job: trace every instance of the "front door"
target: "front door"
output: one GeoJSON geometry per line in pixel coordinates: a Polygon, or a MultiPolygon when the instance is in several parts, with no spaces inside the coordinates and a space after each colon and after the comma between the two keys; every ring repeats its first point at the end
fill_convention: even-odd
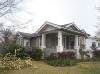
{"type": "Polygon", "coordinates": [[[74,37],[70,37],[69,40],[69,47],[70,49],[74,49],[74,37]]]}

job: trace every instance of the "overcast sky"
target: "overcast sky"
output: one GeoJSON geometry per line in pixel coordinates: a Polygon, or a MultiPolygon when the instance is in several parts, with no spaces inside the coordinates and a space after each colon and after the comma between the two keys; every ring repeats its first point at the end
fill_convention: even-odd
{"type": "MultiPolygon", "coordinates": [[[[95,5],[100,3],[97,1],[99,0],[36,0],[32,2],[29,2],[27,5],[27,10],[35,14],[25,16],[24,14],[24,17],[27,17],[33,20],[34,21],[30,22],[27,26],[27,29],[23,30],[26,32],[33,32],[33,26],[34,28],[34,32],[39,28],[40,28],[41,25],[47,21],[60,25],[61,25],[73,22],[81,29],[84,29],[85,31],[93,36],[95,34],[96,28],[93,26],[96,25],[97,20],[96,22],[97,11],[95,9],[95,5]]],[[[22,14],[21,15],[23,18],[22,14]]]]}

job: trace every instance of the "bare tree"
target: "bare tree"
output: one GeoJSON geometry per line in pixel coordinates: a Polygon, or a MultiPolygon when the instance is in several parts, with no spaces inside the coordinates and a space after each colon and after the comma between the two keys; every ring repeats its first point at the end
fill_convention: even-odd
{"type": "Polygon", "coordinates": [[[96,26],[95,27],[97,28],[97,32],[96,30],[94,38],[99,41],[100,41],[100,14],[99,16],[100,12],[100,5],[96,5],[95,8],[95,9],[98,13],[97,14],[97,19],[96,26]]]}
{"type": "Polygon", "coordinates": [[[19,5],[25,1],[26,0],[0,0],[0,17],[4,16],[8,14],[15,13],[22,10],[21,6],[19,5]]]}
{"type": "Polygon", "coordinates": [[[17,34],[15,33],[21,29],[25,28],[27,24],[31,22],[32,19],[26,19],[20,18],[23,16],[18,16],[18,13],[23,12],[28,14],[32,14],[30,15],[34,14],[24,10],[25,6],[24,4],[32,0],[0,0],[0,43],[2,43],[4,48],[7,49],[7,47],[5,47],[12,43],[15,43],[17,39],[17,34]],[[6,21],[9,21],[10,21],[11,24],[9,26],[5,25],[7,24],[6,21]],[[1,21],[4,20],[5,20],[5,21],[1,21]],[[24,19],[24,23],[23,21],[24,19]]]}
{"type": "Polygon", "coordinates": [[[17,37],[16,30],[17,32],[20,28],[21,29],[25,27],[24,25],[30,22],[30,19],[29,21],[21,25],[15,25],[5,26],[4,23],[0,23],[0,43],[4,44],[5,45],[12,44],[10,43],[15,43],[17,39],[17,37]]]}
{"type": "MultiPolygon", "coordinates": [[[[25,27],[25,24],[27,24],[31,19],[23,19],[23,18],[21,18],[22,17],[17,15],[19,13],[23,12],[23,13],[31,14],[32,15],[34,13],[28,12],[28,11],[25,11],[25,9],[24,8],[26,8],[25,4],[28,3],[29,1],[33,1],[33,0],[0,0],[0,16],[1,18],[5,18],[3,20],[6,20],[11,22],[11,26],[16,27],[17,26],[17,29],[20,26],[22,28],[22,27],[25,27]],[[24,22],[23,22],[24,21],[24,22]]],[[[1,20],[2,21],[2,20],[1,20]]],[[[2,22],[1,23],[2,23],[2,22]]]]}
{"type": "Polygon", "coordinates": [[[16,15],[18,14],[16,13],[24,12],[28,14],[33,14],[29,12],[24,10],[25,6],[24,4],[32,0],[0,0],[0,18],[4,18],[4,20],[9,21],[10,21],[10,26],[5,25],[8,23],[5,24],[4,22],[0,21],[0,41],[3,43],[8,43],[9,38],[8,40],[9,37],[11,39],[9,40],[14,39],[10,37],[13,36],[15,39],[16,37],[16,32],[20,30],[21,29],[26,28],[27,24],[31,22],[31,19],[26,19],[23,23],[24,18],[23,21],[20,15],[20,17],[16,15]]]}
{"type": "Polygon", "coordinates": [[[15,33],[14,35],[13,30],[12,32],[10,28],[6,28],[1,22],[0,27],[0,40],[2,44],[7,45],[13,42],[14,41],[14,37],[15,33]]]}

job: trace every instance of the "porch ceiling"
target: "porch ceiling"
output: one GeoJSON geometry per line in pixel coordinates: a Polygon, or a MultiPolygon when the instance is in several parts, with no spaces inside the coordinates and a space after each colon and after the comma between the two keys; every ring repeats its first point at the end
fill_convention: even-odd
{"type": "Polygon", "coordinates": [[[72,31],[61,29],[62,32],[66,34],[74,35],[85,36],[87,35],[84,33],[83,33],[72,31]]]}

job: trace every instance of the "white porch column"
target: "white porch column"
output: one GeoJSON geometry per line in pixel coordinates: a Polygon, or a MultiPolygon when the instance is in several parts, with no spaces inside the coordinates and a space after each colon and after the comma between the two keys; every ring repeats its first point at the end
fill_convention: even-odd
{"type": "Polygon", "coordinates": [[[86,40],[84,36],[83,39],[83,44],[86,45],[86,40]]]}
{"type": "Polygon", "coordinates": [[[45,34],[42,34],[42,38],[41,41],[42,41],[41,45],[42,43],[41,48],[43,52],[43,55],[41,59],[44,59],[44,48],[46,48],[46,44],[45,41],[46,43],[46,38],[45,34]]]}
{"type": "Polygon", "coordinates": [[[62,52],[63,51],[62,40],[62,32],[60,31],[58,31],[58,41],[57,52],[62,52]]]}
{"type": "Polygon", "coordinates": [[[46,48],[46,38],[45,34],[42,34],[42,43],[41,48],[46,48]]]}
{"type": "Polygon", "coordinates": [[[75,35],[75,38],[74,49],[76,49],[76,56],[78,60],[80,58],[79,51],[78,40],[78,35],[75,35]]]}
{"type": "MultiPolygon", "coordinates": [[[[86,47],[86,41],[85,36],[81,37],[83,38],[83,43],[85,46],[86,47]]],[[[88,58],[85,56],[84,54],[84,58],[88,58]]],[[[85,49],[87,48],[83,49],[85,51],[87,50],[85,49]]]]}

